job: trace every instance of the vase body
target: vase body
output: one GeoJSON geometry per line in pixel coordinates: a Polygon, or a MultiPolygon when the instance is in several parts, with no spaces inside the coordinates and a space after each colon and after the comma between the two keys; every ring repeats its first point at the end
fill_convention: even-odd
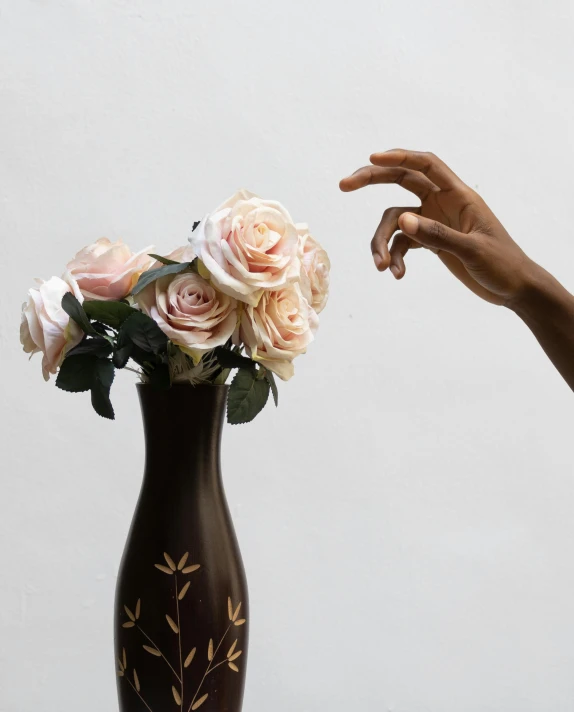
{"type": "Polygon", "coordinates": [[[247,659],[248,631],[248,593],[242,561],[225,497],[220,470],[220,445],[227,395],[227,386],[194,386],[181,384],[164,391],[155,390],[149,385],[138,385],[144,425],[146,456],[143,484],[122,559],[116,591],[115,616],[115,652],[120,712],[165,712],[173,710],[211,712],[241,712],[247,659]]]}

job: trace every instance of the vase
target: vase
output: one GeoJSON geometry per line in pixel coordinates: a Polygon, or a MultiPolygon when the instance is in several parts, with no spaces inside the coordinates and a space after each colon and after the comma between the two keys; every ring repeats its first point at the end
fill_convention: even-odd
{"type": "Polygon", "coordinates": [[[122,558],[116,590],[115,617],[115,652],[120,712],[164,712],[178,709],[182,712],[241,712],[248,647],[248,591],[241,557],[223,488],[220,466],[220,446],[228,386],[174,384],[169,390],[158,390],[141,383],[138,387],[144,427],[146,455],[143,483],[122,558]]]}

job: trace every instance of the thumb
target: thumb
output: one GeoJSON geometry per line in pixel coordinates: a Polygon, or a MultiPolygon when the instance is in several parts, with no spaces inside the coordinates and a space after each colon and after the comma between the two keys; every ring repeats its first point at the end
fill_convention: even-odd
{"type": "Polygon", "coordinates": [[[398,218],[399,228],[417,243],[434,251],[444,251],[461,258],[468,256],[473,251],[474,243],[474,238],[470,235],[458,232],[440,222],[436,221],[410,213],[404,213],[398,218]]]}

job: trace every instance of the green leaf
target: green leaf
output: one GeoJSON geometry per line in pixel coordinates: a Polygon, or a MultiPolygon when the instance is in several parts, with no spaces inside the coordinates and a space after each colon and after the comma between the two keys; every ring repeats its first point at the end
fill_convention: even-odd
{"type": "Polygon", "coordinates": [[[142,350],[156,354],[164,353],[167,348],[168,341],[167,337],[154,320],[142,312],[136,312],[125,321],[120,329],[118,336],[118,345],[121,349],[130,341],[142,350]]]}
{"type": "Polygon", "coordinates": [[[101,335],[106,336],[107,336],[110,331],[111,331],[111,327],[108,326],[102,323],[95,321],[96,322],[92,322],[92,326],[95,331],[96,332],[101,335]]]}
{"type": "Polygon", "coordinates": [[[73,355],[65,358],[59,370],[56,380],[56,386],[61,389],[70,392],[84,392],[90,390],[94,382],[94,376],[97,365],[101,359],[96,356],[89,354],[73,355]]]}
{"type": "Polygon", "coordinates": [[[255,369],[255,363],[250,359],[226,348],[220,346],[215,349],[214,352],[221,367],[225,369],[240,368],[246,368],[255,369]]]}
{"type": "Polygon", "coordinates": [[[262,409],[265,405],[268,399],[270,387],[269,383],[266,379],[257,380],[256,371],[249,369],[240,369],[237,373],[231,384],[228,398],[227,419],[230,424],[239,424],[251,421],[262,409]]]}
{"type": "Polygon", "coordinates": [[[86,301],[84,304],[84,311],[89,318],[107,325],[113,328],[118,329],[124,321],[138,311],[133,308],[124,302],[118,301],[86,301]]]}
{"type": "Polygon", "coordinates": [[[66,357],[68,358],[79,355],[86,354],[90,354],[102,358],[108,357],[112,351],[112,347],[108,339],[100,336],[96,336],[94,337],[86,337],[75,347],[68,352],[66,357]]]}
{"type": "Polygon", "coordinates": [[[115,414],[110,399],[110,391],[114,378],[115,371],[113,363],[110,360],[98,359],[97,366],[94,372],[94,379],[91,390],[91,398],[94,409],[100,416],[111,420],[115,419],[115,414]]]}
{"type": "Polygon", "coordinates": [[[112,359],[115,367],[119,369],[124,368],[127,364],[131,356],[132,352],[133,346],[132,342],[129,342],[123,346],[116,349],[113,355],[112,359]]]}
{"type": "Polygon", "coordinates": [[[152,370],[154,366],[161,362],[161,356],[147,352],[134,345],[133,344],[130,355],[130,358],[144,370],[147,374],[152,370]]]}
{"type": "Polygon", "coordinates": [[[84,309],[76,297],[71,292],[67,292],[62,299],[61,305],[64,310],[78,325],[85,333],[90,334],[96,333],[91,325],[84,309]]]}
{"type": "Polygon", "coordinates": [[[230,369],[222,369],[213,381],[214,385],[224,385],[230,372],[230,369]]]}
{"type": "Polygon", "coordinates": [[[181,263],[162,256],[156,254],[150,253],[149,256],[160,262],[165,265],[170,265],[181,264],[181,263]]]}
{"type": "Polygon", "coordinates": [[[132,294],[136,295],[156,280],[167,275],[180,273],[189,268],[191,262],[185,262],[183,263],[179,263],[164,265],[163,267],[147,271],[142,273],[136,285],[132,290],[132,294]]]}
{"type": "Polygon", "coordinates": [[[266,368],[264,372],[264,377],[269,384],[273,397],[274,402],[276,407],[278,406],[278,402],[279,398],[277,385],[273,373],[266,368]]]}
{"type": "Polygon", "coordinates": [[[159,364],[151,370],[148,375],[148,379],[151,386],[157,390],[166,390],[170,388],[171,382],[169,367],[165,364],[159,364]]]}

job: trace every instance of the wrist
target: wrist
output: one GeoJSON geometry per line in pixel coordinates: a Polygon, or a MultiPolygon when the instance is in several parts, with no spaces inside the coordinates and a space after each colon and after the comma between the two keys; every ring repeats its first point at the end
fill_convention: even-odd
{"type": "Polygon", "coordinates": [[[567,298],[569,300],[573,299],[572,295],[548,272],[535,262],[529,260],[524,269],[520,285],[513,297],[508,300],[505,305],[523,319],[535,316],[539,314],[543,315],[544,311],[562,302],[567,298]]]}

